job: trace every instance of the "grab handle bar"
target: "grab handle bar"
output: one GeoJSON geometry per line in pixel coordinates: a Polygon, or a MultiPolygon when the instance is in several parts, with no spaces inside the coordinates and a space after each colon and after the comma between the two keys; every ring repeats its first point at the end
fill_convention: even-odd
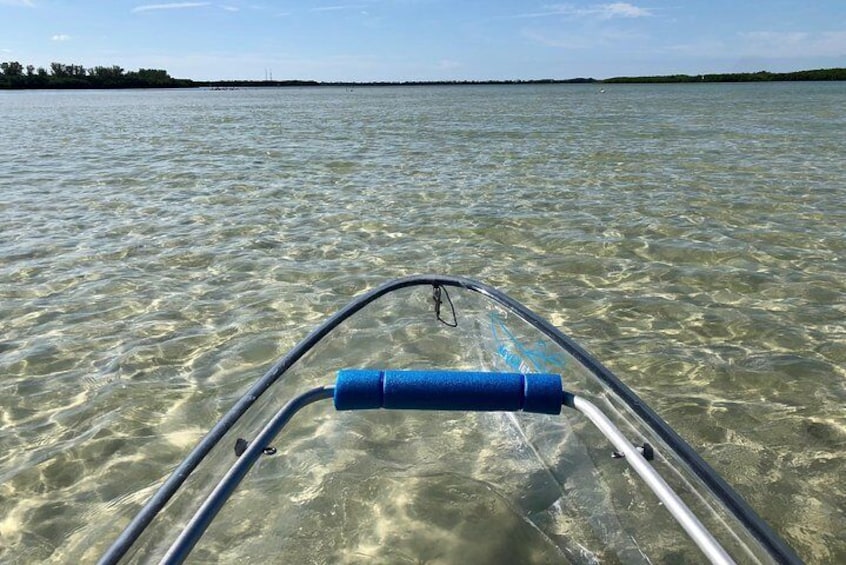
{"type": "Polygon", "coordinates": [[[586,415],[612,443],[626,455],[626,459],[700,548],[712,563],[727,565],[735,563],[727,552],[651,465],[641,458],[625,437],[595,405],[562,389],[560,375],[427,370],[405,371],[362,369],[339,370],[335,387],[317,387],[294,398],[273,417],[246,448],[199,508],[160,561],[164,564],[180,564],[185,559],[213,519],[269,443],[300,409],[318,400],[333,398],[336,410],[353,410],[387,408],[394,409],[488,411],[518,411],[559,414],[563,404],[586,415]]]}
{"type": "Polygon", "coordinates": [[[336,410],[387,409],[488,411],[519,411],[549,414],[560,414],[564,396],[560,374],[540,374],[500,373],[472,371],[344,369],[339,371],[334,389],[334,402],[336,410]]]}

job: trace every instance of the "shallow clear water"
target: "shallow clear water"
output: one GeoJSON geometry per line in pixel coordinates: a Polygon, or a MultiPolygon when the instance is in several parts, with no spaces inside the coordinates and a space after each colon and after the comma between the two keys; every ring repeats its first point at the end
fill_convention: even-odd
{"type": "Polygon", "coordinates": [[[0,561],[9,562],[64,561],[100,530],[109,542],[116,534],[109,512],[150,493],[138,492],[169,471],[251,382],[321,320],[362,291],[392,277],[421,271],[466,275],[501,287],[581,342],[643,396],[810,562],[845,561],[846,411],[846,153],[846,83],[724,85],[574,86],[339,88],[212,91],[0,92],[0,324],[0,561]],[[120,470],[145,468],[150,483],[126,485],[120,470]]]}

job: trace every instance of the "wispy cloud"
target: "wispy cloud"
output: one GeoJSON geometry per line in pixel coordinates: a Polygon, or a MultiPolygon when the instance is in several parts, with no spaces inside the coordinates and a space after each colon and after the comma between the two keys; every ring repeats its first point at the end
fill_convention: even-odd
{"type": "Polygon", "coordinates": [[[547,47],[569,50],[583,50],[603,48],[610,48],[621,45],[627,45],[629,50],[633,50],[638,45],[643,45],[649,40],[649,36],[639,32],[615,29],[597,30],[568,33],[544,31],[540,30],[524,29],[522,35],[532,41],[547,47]]]}
{"type": "Polygon", "coordinates": [[[338,11],[352,9],[362,9],[367,6],[360,4],[347,4],[345,5],[332,5],[328,6],[316,7],[311,9],[312,12],[325,12],[338,11]]]}
{"type": "Polygon", "coordinates": [[[577,35],[568,35],[552,37],[538,31],[532,30],[524,30],[522,33],[524,37],[542,45],[548,47],[572,50],[582,49],[586,49],[594,46],[595,38],[593,39],[577,35]]]}
{"type": "Polygon", "coordinates": [[[834,31],[814,33],[797,31],[791,32],[755,31],[740,34],[743,45],[742,49],[749,55],[763,56],[794,57],[837,57],[846,55],[846,31],[834,31]]]}
{"type": "Polygon", "coordinates": [[[686,43],[667,46],[669,51],[692,57],[721,57],[735,59],[739,57],[770,59],[774,58],[791,59],[814,57],[839,57],[846,56],[846,32],[842,31],[809,32],[803,31],[754,31],[741,33],[733,37],[711,38],[703,38],[686,43]]]}
{"type": "Polygon", "coordinates": [[[595,7],[597,16],[607,19],[622,17],[623,18],[636,18],[653,16],[651,11],[647,9],[638,7],[628,3],[622,2],[615,2],[617,3],[603,4],[595,7]]]}
{"type": "Polygon", "coordinates": [[[196,8],[209,6],[210,2],[180,2],[176,3],[156,4],[151,4],[138,6],[132,9],[132,13],[137,13],[161,10],[186,9],[196,8]]]}
{"type": "Polygon", "coordinates": [[[0,0],[0,6],[17,6],[30,7],[34,7],[34,4],[32,0],[0,0]]]}
{"type": "Polygon", "coordinates": [[[51,37],[51,41],[56,41],[60,42],[67,41],[71,39],[71,36],[70,36],[66,34],[56,34],[51,37]]]}
{"type": "Polygon", "coordinates": [[[569,4],[553,4],[544,6],[541,10],[517,15],[518,18],[538,18],[556,16],[604,19],[649,17],[653,15],[649,9],[636,6],[626,2],[615,2],[604,4],[597,4],[580,7],[569,4]]]}

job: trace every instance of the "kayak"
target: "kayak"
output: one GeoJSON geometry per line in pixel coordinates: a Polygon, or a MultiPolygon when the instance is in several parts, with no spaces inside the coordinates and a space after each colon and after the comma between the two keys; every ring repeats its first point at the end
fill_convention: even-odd
{"type": "Polygon", "coordinates": [[[358,297],[319,326],[256,381],[187,456],[132,519],[125,517],[125,529],[101,558],[99,563],[277,561],[310,563],[408,562],[571,563],[627,562],[801,563],[795,553],[717,472],[630,388],[572,339],[504,292],[470,279],[431,275],[395,279],[358,297]]]}

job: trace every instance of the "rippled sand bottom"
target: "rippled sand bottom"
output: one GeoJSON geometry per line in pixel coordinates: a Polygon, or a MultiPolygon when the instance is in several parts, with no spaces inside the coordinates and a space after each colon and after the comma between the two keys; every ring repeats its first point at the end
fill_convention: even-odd
{"type": "MultiPolygon", "coordinates": [[[[585,88],[447,89],[364,89],[351,96],[334,90],[140,93],[4,93],[11,134],[0,141],[8,175],[0,179],[0,460],[0,561],[11,562],[93,560],[127,521],[126,509],[140,503],[249,384],[314,326],[364,290],[394,276],[424,271],[466,275],[501,287],[581,342],[628,383],[719,470],[809,563],[846,561],[844,470],[846,375],[846,207],[841,135],[845,121],[841,85],[740,85],[717,88],[619,88],[599,96],[585,88]]],[[[444,475],[410,496],[439,502],[445,516],[407,515],[404,520],[431,523],[398,554],[364,544],[349,560],[443,559],[427,540],[477,536],[468,513],[457,514],[447,495],[459,479],[444,475]]],[[[532,536],[497,498],[482,504],[471,484],[467,503],[478,516],[497,516],[518,536],[532,536]]],[[[479,543],[447,555],[488,560],[494,547],[479,543]]],[[[385,512],[409,512],[399,492],[383,492],[385,512]]],[[[557,557],[517,555],[501,549],[503,556],[543,562],[557,557]]]]}

